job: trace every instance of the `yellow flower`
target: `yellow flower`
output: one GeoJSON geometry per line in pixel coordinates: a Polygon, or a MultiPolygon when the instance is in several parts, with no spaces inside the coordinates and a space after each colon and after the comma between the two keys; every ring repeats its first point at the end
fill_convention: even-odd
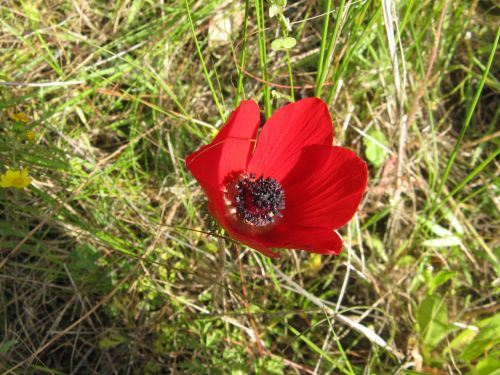
{"type": "Polygon", "coordinates": [[[19,122],[27,123],[30,121],[29,116],[25,113],[19,113],[7,112],[9,117],[14,121],[19,122]]]}
{"type": "Polygon", "coordinates": [[[0,187],[6,188],[9,187],[15,187],[21,189],[27,187],[31,182],[31,177],[28,177],[28,168],[23,168],[22,171],[17,171],[7,170],[5,174],[0,175],[0,187]]]}
{"type": "Polygon", "coordinates": [[[309,270],[311,274],[317,274],[321,268],[322,266],[322,257],[318,254],[311,254],[310,258],[309,259],[309,270]]]}
{"type": "Polygon", "coordinates": [[[36,134],[34,130],[30,129],[31,130],[27,130],[25,134],[26,138],[30,141],[34,141],[35,137],[36,134]]]}

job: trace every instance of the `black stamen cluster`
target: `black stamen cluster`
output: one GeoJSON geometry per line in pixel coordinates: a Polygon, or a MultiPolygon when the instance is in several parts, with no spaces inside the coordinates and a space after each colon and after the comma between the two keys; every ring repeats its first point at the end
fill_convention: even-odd
{"type": "Polygon", "coordinates": [[[279,182],[269,177],[265,178],[261,176],[257,179],[255,174],[251,173],[250,175],[244,174],[235,185],[235,190],[234,203],[237,213],[246,223],[257,226],[265,226],[276,221],[276,217],[282,217],[281,210],[285,209],[285,198],[284,191],[279,182]]]}

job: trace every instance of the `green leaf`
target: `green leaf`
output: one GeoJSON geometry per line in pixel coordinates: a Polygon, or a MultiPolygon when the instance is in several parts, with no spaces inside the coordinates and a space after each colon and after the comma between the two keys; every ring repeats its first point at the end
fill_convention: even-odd
{"type": "Polygon", "coordinates": [[[387,153],[387,149],[383,146],[387,146],[388,140],[382,132],[375,129],[371,129],[368,133],[368,136],[363,138],[363,142],[365,146],[365,153],[367,158],[375,167],[379,167],[383,164],[385,157],[387,153]]]}
{"type": "Polygon", "coordinates": [[[495,357],[491,352],[495,347],[497,352],[500,345],[500,314],[496,314],[496,315],[475,324],[473,324],[479,328],[479,333],[468,343],[461,353],[460,358],[465,361],[472,361],[484,354],[489,352],[490,357],[495,357]]]}
{"type": "Polygon", "coordinates": [[[68,170],[69,166],[67,162],[61,159],[57,159],[54,154],[55,154],[53,149],[45,151],[37,150],[41,152],[36,153],[26,152],[19,154],[19,158],[24,161],[32,165],[36,165],[42,167],[53,169],[57,169],[68,170]]]}
{"type": "Polygon", "coordinates": [[[455,277],[456,273],[457,272],[451,271],[442,270],[429,280],[428,285],[429,291],[428,289],[429,294],[433,294],[434,290],[446,282],[454,277],[455,277]]]}
{"type": "Polygon", "coordinates": [[[19,342],[15,339],[11,339],[13,340],[8,340],[4,342],[0,343],[0,354],[4,354],[8,352],[11,348],[17,344],[19,342]]]}
{"type": "Polygon", "coordinates": [[[272,4],[269,9],[269,17],[272,18],[278,14],[279,13],[279,9],[277,5],[276,4],[272,4]]]}
{"type": "Polygon", "coordinates": [[[476,375],[500,375],[500,360],[496,358],[485,358],[477,363],[474,373],[476,375]]]}
{"type": "Polygon", "coordinates": [[[109,336],[104,338],[99,341],[99,347],[102,349],[110,349],[120,345],[126,342],[127,338],[121,335],[116,333],[113,333],[109,336]]]}
{"type": "Polygon", "coordinates": [[[418,322],[422,346],[425,351],[428,352],[432,351],[447,334],[450,330],[454,329],[448,322],[448,316],[447,307],[444,300],[440,297],[436,295],[427,295],[422,302],[418,311],[418,322]]]}
{"type": "Polygon", "coordinates": [[[386,251],[385,250],[384,245],[382,241],[377,235],[372,235],[368,237],[368,244],[370,247],[372,249],[381,257],[384,262],[388,262],[388,256],[386,251]]]}
{"type": "Polygon", "coordinates": [[[290,49],[296,46],[296,42],[295,38],[291,37],[288,37],[284,38],[279,38],[274,40],[271,44],[272,49],[276,51],[285,50],[290,49]]]}
{"type": "Polygon", "coordinates": [[[21,4],[24,11],[30,20],[35,22],[34,24],[38,23],[40,19],[40,14],[35,1],[22,1],[21,4]]]}
{"type": "Polygon", "coordinates": [[[70,271],[76,272],[82,270],[86,273],[91,273],[95,272],[99,270],[97,263],[96,263],[100,256],[96,249],[90,245],[86,244],[77,246],[71,254],[72,262],[69,267],[70,271]]]}
{"type": "Polygon", "coordinates": [[[281,357],[275,356],[269,356],[267,357],[263,357],[263,366],[265,369],[265,373],[278,375],[284,373],[284,365],[283,360],[281,357]]]}
{"type": "Polygon", "coordinates": [[[98,265],[101,258],[100,253],[88,243],[83,245],[77,245],[71,254],[71,261],[68,265],[68,270],[79,287],[85,287],[85,290],[91,292],[106,292],[112,288],[112,284],[109,272],[98,265]]]}
{"type": "Polygon", "coordinates": [[[144,5],[144,1],[142,0],[135,0],[129,8],[127,14],[128,12],[127,19],[127,26],[131,24],[136,18],[140,13],[141,9],[143,9],[144,5]]]}

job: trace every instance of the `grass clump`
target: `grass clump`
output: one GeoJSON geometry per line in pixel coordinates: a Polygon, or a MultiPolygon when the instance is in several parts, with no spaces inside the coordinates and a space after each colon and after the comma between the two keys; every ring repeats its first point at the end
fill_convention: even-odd
{"type": "Polygon", "coordinates": [[[28,168],[31,181],[26,189],[0,188],[0,369],[6,373],[306,373],[491,373],[499,367],[498,262],[498,70],[494,62],[500,33],[493,3],[472,1],[367,1],[306,2],[224,1],[146,2],[133,0],[120,2],[60,2],[56,4],[6,1],[0,7],[0,170],[28,168]],[[211,139],[232,108],[244,97],[258,101],[267,116],[288,100],[317,95],[328,103],[334,122],[337,142],[353,149],[370,164],[369,186],[359,213],[342,231],[347,249],[338,257],[321,257],[291,250],[275,261],[215,236],[201,190],[184,167],[183,157],[211,139]],[[271,49],[272,42],[281,38],[293,38],[297,44],[271,49]],[[227,250],[225,263],[219,258],[222,245],[227,250]]]}

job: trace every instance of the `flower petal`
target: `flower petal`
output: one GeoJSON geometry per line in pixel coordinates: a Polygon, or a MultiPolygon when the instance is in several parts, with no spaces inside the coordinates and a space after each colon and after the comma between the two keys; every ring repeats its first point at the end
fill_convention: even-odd
{"type": "Polygon", "coordinates": [[[226,210],[222,201],[210,200],[208,206],[208,207],[215,219],[231,238],[262,253],[267,256],[273,258],[278,258],[281,256],[274,252],[260,240],[258,236],[252,236],[241,233],[235,226],[233,221],[226,210]]]}
{"type": "Polygon", "coordinates": [[[3,175],[0,180],[0,187],[5,188],[12,186],[11,181],[7,179],[6,179],[3,175]]]}
{"type": "Polygon", "coordinates": [[[32,179],[31,177],[27,177],[23,180],[22,187],[22,188],[26,188],[27,187],[31,184],[32,179]]]}
{"type": "Polygon", "coordinates": [[[342,240],[337,233],[332,230],[317,228],[290,227],[282,225],[271,232],[266,236],[265,242],[268,246],[308,251],[309,252],[325,255],[338,255],[342,249],[342,240]]]}
{"type": "Polygon", "coordinates": [[[281,181],[295,165],[303,147],[314,144],[319,144],[331,146],[333,139],[332,121],[326,104],[318,98],[307,98],[284,106],[275,112],[265,124],[259,136],[255,150],[247,169],[250,174],[251,172],[281,181]]]}
{"type": "Polygon", "coordinates": [[[255,142],[255,138],[260,122],[260,114],[258,106],[255,102],[247,100],[248,101],[242,101],[238,108],[232,113],[226,123],[211,143],[202,147],[197,151],[189,155],[186,159],[186,164],[188,168],[202,187],[207,195],[210,201],[219,208],[223,205],[222,198],[222,184],[225,177],[232,172],[245,169],[249,158],[253,150],[255,142]]]}
{"type": "MultiPolygon", "coordinates": [[[[257,250],[268,257],[274,258],[278,258],[279,254],[274,253],[271,249],[261,242],[257,237],[244,234],[238,229],[227,210],[224,200],[224,193],[221,187],[214,178],[214,164],[216,165],[223,144],[219,144],[207,149],[205,153],[196,158],[188,165],[190,170],[199,182],[208,198],[208,208],[214,218],[219,224],[228,234],[232,238],[248,246],[257,250]]],[[[242,144],[242,140],[228,140],[229,143],[235,143],[242,144]]]]}
{"type": "Polygon", "coordinates": [[[246,140],[250,139],[254,140],[260,123],[260,110],[256,102],[252,100],[243,100],[240,104],[231,114],[229,118],[214,139],[212,143],[215,143],[230,138],[242,139],[246,140]]]}
{"type": "Polygon", "coordinates": [[[16,170],[7,170],[5,174],[6,179],[14,179],[19,177],[20,175],[20,171],[16,170]]]}
{"type": "Polygon", "coordinates": [[[197,174],[201,173],[205,179],[210,179],[212,183],[220,185],[228,173],[237,170],[244,170],[254,148],[256,135],[260,122],[260,114],[258,106],[255,102],[248,100],[241,102],[240,106],[234,111],[226,123],[211,143],[202,147],[197,151],[189,155],[186,159],[186,164],[197,180],[200,180],[197,174]],[[200,170],[200,166],[208,167],[208,170],[200,170]]]}
{"type": "Polygon", "coordinates": [[[297,225],[303,227],[318,227],[332,229],[339,228],[348,222],[355,213],[361,201],[366,188],[368,172],[366,164],[352,151],[345,148],[317,145],[313,145],[304,149],[294,170],[284,179],[283,184],[285,191],[286,207],[284,211],[283,225],[297,225]]]}
{"type": "Polygon", "coordinates": [[[254,249],[271,258],[279,258],[280,255],[272,251],[269,246],[262,242],[259,237],[251,237],[234,231],[234,229],[230,223],[229,220],[225,220],[225,223],[222,225],[226,230],[231,237],[245,245],[250,247],[254,249]]]}
{"type": "Polygon", "coordinates": [[[254,141],[260,122],[260,115],[258,107],[254,101],[243,101],[240,105],[231,115],[229,119],[211,143],[204,146],[186,158],[186,164],[188,168],[203,188],[209,199],[213,203],[214,209],[221,210],[220,215],[224,214],[223,192],[221,191],[224,178],[230,173],[235,171],[244,170],[254,147],[254,141]]]}
{"type": "Polygon", "coordinates": [[[240,105],[231,115],[229,119],[211,143],[201,148],[186,158],[186,165],[205,191],[209,201],[208,207],[215,219],[228,233],[234,239],[259,251],[267,256],[275,258],[279,256],[255,238],[242,234],[232,223],[224,203],[224,179],[233,172],[244,172],[255,145],[255,140],[260,122],[260,112],[256,103],[252,101],[243,101],[240,105]]]}
{"type": "Polygon", "coordinates": [[[222,195],[223,183],[224,179],[232,172],[240,171],[244,171],[246,166],[245,162],[247,157],[246,153],[234,150],[243,150],[248,147],[249,142],[244,140],[234,139],[230,139],[216,144],[211,144],[204,146],[200,149],[186,158],[186,165],[196,179],[208,194],[211,189],[222,195]],[[232,153],[233,159],[230,158],[232,153]]]}

